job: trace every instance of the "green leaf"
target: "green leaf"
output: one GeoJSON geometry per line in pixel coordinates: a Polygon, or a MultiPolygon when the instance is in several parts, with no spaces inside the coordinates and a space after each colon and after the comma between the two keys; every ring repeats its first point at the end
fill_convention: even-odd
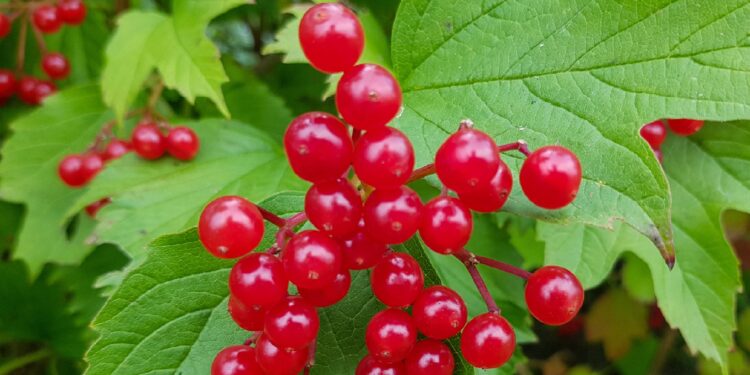
{"type": "Polygon", "coordinates": [[[631,297],[642,303],[650,303],[654,301],[655,297],[652,278],[648,266],[644,261],[630,253],[625,253],[625,263],[622,269],[622,283],[624,288],[631,297]]]}
{"type": "MultiPolygon", "coordinates": [[[[406,0],[401,3],[393,31],[393,63],[404,92],[404,112],[395,124],[407,133],[414,144],[419,164],[430,163],[437,148],[465,117],[473,120],[478,128],[488,132],[502,144],[524,138],[533,149],[546,144],[561,144],[575,151],[582,163],[584,179],[576,202],[561,211],[544,211],[528,203],[517,186],[506,207],[511,212],[559,222],[579,222],[612,228],[614,221],[624,221],[654,240],[667,254],[672,252],[673,235],[670,220],[670,198],[665,177],[647,145],[636,134],[640,125],[658,118],[699,118],[717,120],[750,118],[750,25],[742,21],[750,17],[747,0],[714,1],[710,0],[660,0],[644,2],[555,0],[459,2],[451,0],[406,0]]],[[[521,163],[513,153],[506,158],[516,171],[521,163]]]]}

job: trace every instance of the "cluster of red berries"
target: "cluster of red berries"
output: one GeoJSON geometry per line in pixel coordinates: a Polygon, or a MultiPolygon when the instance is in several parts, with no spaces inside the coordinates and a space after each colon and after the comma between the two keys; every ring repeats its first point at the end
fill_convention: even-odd
{"type": "MultiPolygon", "coordinates": [[[[645,139],[650,146],[659,161],[663,162],[663,155],[661,150],[661,146],[665,140],[667,135],[667,130],[663,120],[657,120],[643,126],[640,130],[641,137],[645,139]]],[[[667,119],[666,121],[673,133],[682,136],[689,136],[699,131],[704,126],[704,121],[691,119],[667,119]]]]}
{"type": "MultiPolygon", "coordinates": [[[[284,220],[238,196],[221,196],[204,207],[198,225],[199,238],[208,251],[219,258],[240,258],[229,274],[229,313],[239,326],[256,334],[245,344],[226,348],[217,355],[211,367],[213,375],[248,374],[295,375],[313,363],[319,320],[317,309],[335,304],[345,297],[351,285],[351,271],[370,269],[371,291],[387,308],[373,316],[366,328],[365,341],[369,354],[359,364],[356,375],[395,374],[453,374],[455,360],[449,347],[441,341],[461,333],[461,353],[470,364],[482,368],[498,368],[509,360],[515,348],[515,334],[509,323],[501,316],[490,295],[486,300],[489,312],[469,320],[464,300],[453,289],[438,285],[425,288],[423,272],[418,262],[409,254],[393,252],[388,246],[402,243],[418,232],[426,245],[437,253],[453,255],[466,264],[473,278],[476,263],[491,265],[498,262],[471,254],[465,248],[473,229],[471,210],[488,213],[502,208],[512,188],[512,176],[499,153],[517,149],[528,156],[519,175],[525,196],[542,208],[559,209],[573,202],[582,179],[579,161],[571,151],[559,146],[546,146],[530,154],[524,141],[498,147],[489,135],[475,129],[467,120],[438,150],[434,163],[414,171],[414,152],[410,140],[400,131],[387,125],[400,112],[402,95],[398,81],[384,68],[371,64],[355,65],[364,47],[362,25],[347,7],[332,2],[312,6],[300,21],[299,36],[304,53],[315,68],[328,73],[344,72],[336,90],[336,106],[344,122],[331,114],[316,112],[303,114],[288,124],[283,145],[294,173],[313,184],[306,194],[303,212],[284,220]],[[405,184],[435,172],[445,187],[442,194],[426,204],[405,184]],[[254,252],[264,235],[264,218],[280,228],[274,245],[265,252],[254,252]],[[294,233],[295,228],[307,219],[316,229],[294,233]],[[289,295],[289,282],[296,286],[297,295],[289,295]],[[459,198],[448,195],[454,190],[459,198]]],[[[526,299],[531,314],[544,323],[558,325],[571,321],[583,303],[583,289],[574,274],[560,267],[546,266],[531,274],[517,268],[515,273],[527,278],[526,299]]],[[[475,280],[481,292],[488,293],[482,281],[475,280]]]]}
{"type": "MultiPolygon", "coordinates": [[[[30,76],[17,77],[10,70],[0,69],[0,106],[16,94],[24,102],[30,105],[39,105],[42,100],[56,91],[57,87],[51,80],[59,80],[64,79],[70,74],[70,65],[67,59],[63,54],[54,52],[47,52],[39,35],[40,44],[39,48],[43,53],[41,65],[42,69],[50,80],[47,80],[30,76]]],[[[27,14],[36,33],[50,34],[59,31],[63,24],[72,25],[79,25],[84,21],[87,12],[85,4],[80,0],[60,0],[56,5],[48,4],[42,4],[31,8],[24,6],[13,18],[27,14]]],[[[12,18],[4,13],[0,13],[0,39],[6,36],[11,32],[12,18]]],[[[19,42],[19,48],[24,48],[25,42],[19,42]]],[[[26,18],[20,22],[28,22],[26,18]]],[[[19,66],[19,72],[24,68],[19,66]]],[[[25,34],[21,36],[25,38],[25,34]]]]}

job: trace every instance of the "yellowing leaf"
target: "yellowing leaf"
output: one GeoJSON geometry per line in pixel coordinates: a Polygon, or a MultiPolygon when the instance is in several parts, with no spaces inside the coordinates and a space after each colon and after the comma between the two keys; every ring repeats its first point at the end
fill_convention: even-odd
{"type": "Polygon", "coordinates": [[[616,359],[626,354],[629,350],[634,339],[645,337],[647,333],[647,312],[645,307],[632,299],[622,289],[611,289],[595,301],[585,319],[585,330],[587,340],[593,342],[602,342],[606,356],[610,359],[616,359]]]}

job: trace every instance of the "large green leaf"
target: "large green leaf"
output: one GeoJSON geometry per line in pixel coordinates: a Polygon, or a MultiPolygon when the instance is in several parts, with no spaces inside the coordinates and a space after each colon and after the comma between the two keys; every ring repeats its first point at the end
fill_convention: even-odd
{"type": "MultiPolygon", "coordinates": [[[[444,138],[456,129],[460,120],[469,118],[503,144],[524,138],[534,148],[547,144],[561,144],[577,152],[583,167],[584,180],[577,201],[562,211],[546,211],[533,207],[516,188],[506,208],[513,212],[555,221],[588,223],[611,228],[616,220],[623,220],[655,241],[666,254],[672,252],[671,205],[665,177],[645,142],[636,137],[638,126],[659,117],[681,117],[720,120],[750,118],[750,23],[750,3],[746,0],[654,0],[650,1],[566,0],[457,2],[452,0],[404,0],[400,6],[393,32],[393,63],[404,92],[404,112],[395,124],[406,132],[414,143],[420,164],[429,162],[444,138]]],[[[520,161],[509,155],[513,170],[517,170],[520,161]]]]}
{"type": "Polygon", "coordinates": [[[570,267],[587,287],[594,286],[604,278],[621,252],[632,251],[649,265],[659,306],[672,327],[679,328],[688,345],[708,357],[726,366],[727,354],[732,345],[732,334],[736,326],[734,314],[740,284],[737,260],[725,239],[720,220],[721,212],[729,208],[750,212],[750,126],[747,121],[721,124],[709,123],[696,135],[689,138],[669,137],[664,147],[664,167],[668,174],[674,200],[673,215],[677,261],[675,268],[670,272],[662,265],[649,240],[628,227],[616,224],[614,232],[580,225],[566,226],[540,223],[540,236],[547,241],[546,262],[570,267]]]}

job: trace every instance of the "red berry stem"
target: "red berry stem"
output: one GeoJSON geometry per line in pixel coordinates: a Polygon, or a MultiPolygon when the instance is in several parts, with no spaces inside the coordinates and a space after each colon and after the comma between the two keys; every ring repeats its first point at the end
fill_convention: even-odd
{"type": "Polygon", "coordinates": [[[261,333],[259,332],[253,332],[251,336],[244,342],[244,345],[249,346],[253,345],[261,333]]]}
{"type": "Polygon", "coordinates": [[[156,113],[155,108],[158,101],[162,93],[165,86],[163,80],[159,79],[154,85],[151,89],[151,93],[148,99],[147,104],[145,108],[145,117],[161,117],[156,113]]]}
{"type": "Polygon", "coordinates": [[[23,74],[23,70],[25,63],[25,54],[27,34],[28,24],[28,19],[24,18],[21,21],[19,37],[17,46],[16,65],[17,73],[20,78],[23,74]]]}
{"type": "Polygon", "coordinates": [[[436,169],[434,163],[430,163],[413,171],[409,179],[407,180],[406,184],[422,179],[428,176],[436,173],[436,169]]]}
{"type": "Polygon", "coordinates": [[[528,147],[528,144],[523,140],[518,140],[517,142],[501,145],[497,147],[499,153],[511,151],[518,151],[528,157],[531,153],[528,147]]]}
{"type": "Polygon", "coordinates": [[[42,56],[46,55],[48,51],[47,48],[46,43],[42,34],[40,30],[36,27],[32,27],[32,30],[38,47],[40,52],[41,52],[42,56]]]}
{"type": "Polygon", "coordinates": [[[526,280],[533,274],[525,270],[506,263],[489,258],[484,256],[474,255],[474,257],[479,264],[482,264],[519,277],[526,280]]]}
{"type": "Polygon", "coordinates": [[[270,212],[270,211],[266,210],[259,206],[257,206],[257,210],[258,209],[265,220],[268,221],[279,228],[283,228],[286,224],[287,220],[277,215],[270,212]]]}
{"type": "Polygon", "coordinates": [[[351,139],[352,137],[352,142],[354,145],[358,141],[362,134],[362,130],[357,128],[353,128],[352,130],[352,134],[351,139]]]}
{"type": "MultiPolygon", "coordinates": [[[[275,254],[282,250],[287,240],[294,235],[294,228],[301,224],[307,220],[307,216],[305,212],[301,212],[294,215],[287,219],[283,219],[284,223],[279,229],[276,235],[276,242],[272,247],[268,249],[268,253],[275,254]]],[[[262,210],[260,214],[263,214],[262,210]]]]}
{"type": "Polygon", "coordinates": [[[466,267],[479,292],[487,306],[489,312],[499,314],[501,310],[497,305],[490,293],[486,284],[476,266],[478,262],[476,256],[465,249],[462,249],[461,251],[454,253],[454,256],[460,260],[466,267]]]}

